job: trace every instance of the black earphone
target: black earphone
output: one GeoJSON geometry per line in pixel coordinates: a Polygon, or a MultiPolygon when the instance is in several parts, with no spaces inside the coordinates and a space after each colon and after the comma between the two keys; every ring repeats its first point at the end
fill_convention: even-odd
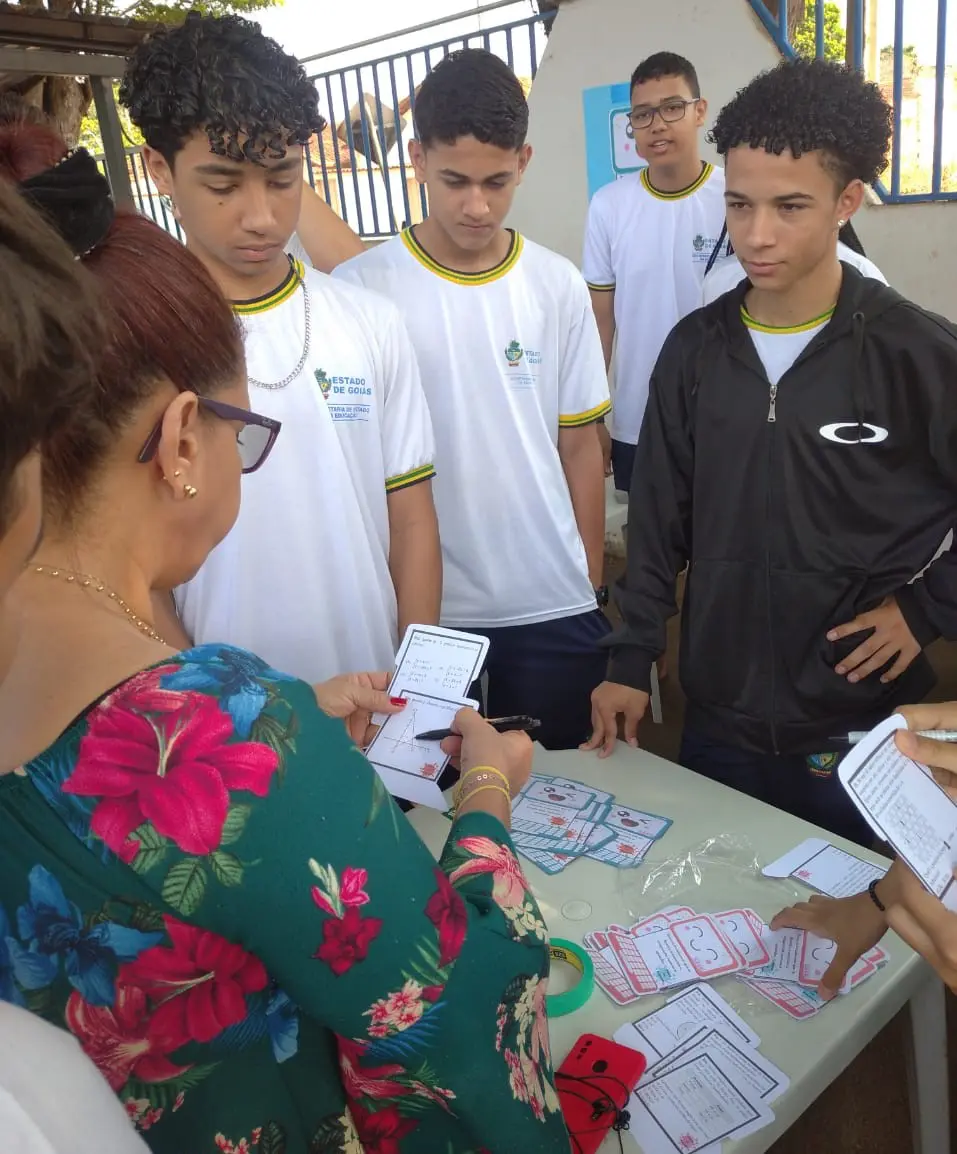
{"type": "MultiPolygon", "coordinates": [[[[625,1154],[621,1133],[630,1129],[630,1113],[626,1108],[631,1092],[623,1081],[612,1075],[599,1072],[587,1077],[572,1075],[557,1071],[556,1078],[571,1083],[576,1083],[593,1092],[587,1096],[566,1088],[565,1093],[592,1106],[591,1120],[597,1122],[605,1115],[614,1113],[614,1120],[610,1128],[617,1134],[621,1154],[625,1154]],[[614,1082],[623,1094],[623,1102],[619,1105],[606,1090],[592,1084],[601,1080],[614,1082]]],[[[577,1154],[582,1154],[582,1147],[575,1132],[569,1132],[577,1154]]],[[[577,1131],[580,1134],[593,1133],[607,1128],[596,1126],[594,1130],[577,1131]]],[[[595,1066],[604,1065],[601,1061],[595,1066]]]]}

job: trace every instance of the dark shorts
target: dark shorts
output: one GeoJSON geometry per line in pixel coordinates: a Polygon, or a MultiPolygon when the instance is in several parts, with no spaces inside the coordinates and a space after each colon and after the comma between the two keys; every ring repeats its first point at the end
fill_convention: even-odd
{"type": "Polygon", "coordinates": [[[635,445],[612,439],[611,457],[614,482],[616,490],[626,493],[630,492],[632,474],[634,470],[634,465],[637,446],[635,445]]]}
{"type": "Polygon", "coordinates": [[[591,735],[591,693],[605,677],[609,652],[599,645],[611,628],[603,613],[598,609],[545,622],[484,630],[469,630],[489,637],[490,645],[485,671],[488,675],[487,716],[495,717],[527,714],[541,720],[542,726],[530,735],[548,749],[574,749],[591,735]]]}
{"type": "Polygon", "coordinates": [[[700,774],[866,847],[873,846],[875,836],[841,785],[836,769],[847,750],[823,752],[811,755],[798,754],[782,755],[754,753],[714,742],[709,738],[686,729],[683,734],[678,763],[700,774]]]}

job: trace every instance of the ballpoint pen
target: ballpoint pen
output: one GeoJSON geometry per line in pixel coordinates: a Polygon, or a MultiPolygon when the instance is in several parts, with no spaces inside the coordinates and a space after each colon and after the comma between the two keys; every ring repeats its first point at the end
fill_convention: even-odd
{"type": "MultiPolygon", "coordinates": [[[[913,732],[915,736],[950,743],[957,743],[957,730],[943,730],[932,730],[916,731],[902,730],[902,732],[913,732]]],[[[828,740],[844,744],[855,745],[867,736],[868,731],[852,731],[845,735],[828,738],[828,740]]]]}
{"type": "MultiPolygon", "coordinates": [[[[512,731],[521,731],[528,732],[541,726],[541,722],[537,719],[524,715],[515,716],[493,719],[487,719],[489,724],[500,733],[512,731]]],[[[414,735],[414,739],[418,741],[440,741],[446,738],[459,735],[449,729],[442,729],[423,732],[414,735]]]]}

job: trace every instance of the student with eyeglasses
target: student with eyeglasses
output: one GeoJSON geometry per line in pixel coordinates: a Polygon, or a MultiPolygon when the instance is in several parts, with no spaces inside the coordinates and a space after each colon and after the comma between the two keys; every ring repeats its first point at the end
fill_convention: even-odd
{"type": "Polygon", "coordinates": [[[629,492],[637,441],[647,400],[652,369],[666,337],[677,322],[700,305],[705,270],[722,233],[725,215],[723,172],[700,158],[700,135],[708,111],[695,68],[687,59],[670,52],[659,52],[639,64],[632,77],[630,127],[638,155],[647,161],[646,167],[600,189],[592,199],[586,224],[583,266],[601,336],[606,366],[609,370],[616,338],[615,387],[610,424],[612,467],[616,490],[629,492]]]}

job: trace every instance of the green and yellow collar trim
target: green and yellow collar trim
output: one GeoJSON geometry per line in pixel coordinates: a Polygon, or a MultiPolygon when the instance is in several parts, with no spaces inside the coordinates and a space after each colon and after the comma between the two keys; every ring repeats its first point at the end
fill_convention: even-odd
{"type": "Polygon", "coordinates": [[[231,302],[234,313],[240,316],[246,316],[262,313],[278,306],[283,303],[293,295],[305,278],[305,269],[302,263],[293,257],[289,257],[289,270],[286,276],[277,288],[269,293],[259,297],[247,300],[231,302]]]}
{"type": "Polygon", "coordinates": [[[828,323],[834,315],[835,306],[818,316],[806,322],[791,326],[773,326],[764,324],[754,319],[749,313],[746,306],[742,303],[740,311],[742,321],[746,327],[752,330],[768,334],[778,335],[787,334],[798,334],[814,330],[828,323]]]}
{"type": "Polygon", "coordinates": [[[503,260],[493,268],[475,273],[466,273],[450,269],[433,259],[417,240],[411,227],[400,233],[402,241],[409,252],[423,267],[446,280],[461,285],[485,285],[503,277],[515,266],[523,250],[524,242],[520,234],[513,230],[509,230],[511,237],[509,248],[503,260]]]}
{"type": "Polygon", "coordinates": [[[647,167],[640,169],[640,180],[644,189],[655,198],[667,201],[673,201],[685,198],[695,193],[708,181],[714,170],[714,166],[707,162],[703,162],[701,172],[698,178],[686,188],[671,192],[662,191],[652,186],[647,167]]]}

